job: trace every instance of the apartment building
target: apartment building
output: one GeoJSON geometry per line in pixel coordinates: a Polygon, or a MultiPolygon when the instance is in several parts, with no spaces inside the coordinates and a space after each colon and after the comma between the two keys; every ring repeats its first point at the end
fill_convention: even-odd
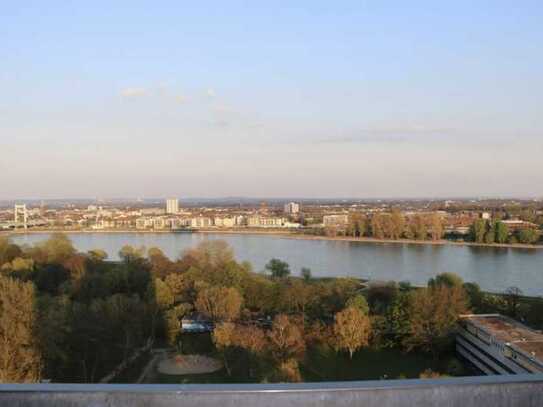
{"type": "Polygon", "coordinates": [[[268,228],[279,228],[284,226],[286,219],[282,218],[274,217],[254,216],[250,216],[247,220],[247,226],[251,227],[268,228]]]}
{"type": "Polygon", "coordinates": [[[543,373],[543,334],[528,327],[512,319],[499,314],[482,314],[480,315],[466,315],[461,317],[456,339],[456,347],[457,353],[470,362],[487,375],[504,374],[543,373]]]}
{"type": "Polygon", "coordinates": [[[290,202],[284,205],[284,212],[290,215],[294,215],[299,213],[300,211],[300,204],[299,204],[295,202],[290,202]]]}
{"type": "Polygon", "coordinates": [[[209,227],[213,225],[213,222],[211,218],[207,217],[200,216],[198,217],[191,218],[190,225],[191,228],[202,228],[209,227]]]}
{"type": "Polygon", "coordinates": [[[214,220],[214,225],[217,227],[223,227],[228,228],[236,226],[236,219],[232,217],[215,217],[214,220]]]}

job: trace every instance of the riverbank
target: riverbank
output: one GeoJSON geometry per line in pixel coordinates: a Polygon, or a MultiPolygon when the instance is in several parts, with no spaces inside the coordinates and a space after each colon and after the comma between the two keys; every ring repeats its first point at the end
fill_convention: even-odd
{"type": "Polygon", "coordinates": [[[543,249],[543,244],[532,245],[530,244],[513,244],[507,243],[501,244],[495,243],[491,244],[461,241],[453,241],[444,239],[436,241],[430,240],[396,239],[379,239],[367,237],[323,236],[302,234],[295,231],[288,231],[275,229],[271,230],[239,229],[212,229],[180,230],[176,231],[168,230],[145,230],[123,229],[108,229],[104,230],[84,229],[77,230],[71,229],[35,229],[33,230],[22,230],[0,231],[0,236],[32,234],[60,233],[73,234],[152,234],[191,233],[200,234],[249,235],[268,236],[301,240],[339,241],[375,244],[429,245],[434,246],[464,246],[475,247],[498,248],[527,249],[539,250],[543,249]]]}

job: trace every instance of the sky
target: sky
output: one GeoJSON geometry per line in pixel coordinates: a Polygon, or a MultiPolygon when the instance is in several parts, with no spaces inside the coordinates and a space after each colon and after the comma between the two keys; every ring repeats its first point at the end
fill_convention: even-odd
{"type": "Polygon", "coordinates": [[[209,197],[352,197],[367,198],[416,197],[543,196],[543,1],[386,1],[158,1],[52,1],[2,1],[0,16],[0,199],[46,198],[209,197]]]}

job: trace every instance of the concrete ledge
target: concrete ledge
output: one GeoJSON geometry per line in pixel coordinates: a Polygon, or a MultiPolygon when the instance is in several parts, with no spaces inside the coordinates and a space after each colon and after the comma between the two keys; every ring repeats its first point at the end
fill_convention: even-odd
{"type": "Polygon", "coordinates": [[[341,407],[398,407],[402,406],[423,407],[437,406],[444,407],[505,407],[518,406],[522,407],[543,406],[543,375],[502,375],[432,380],[402,380],[355,382],[330,382],[297,384],[235,385],[124,385],[42,384],[0,385],[0,406],[20,407],[49,406],[68,407],[90,406],[97,407],[134,407],[153,406],[168,407],[172,406],[195,407],[291,407],[296,406],[341,407]]]}

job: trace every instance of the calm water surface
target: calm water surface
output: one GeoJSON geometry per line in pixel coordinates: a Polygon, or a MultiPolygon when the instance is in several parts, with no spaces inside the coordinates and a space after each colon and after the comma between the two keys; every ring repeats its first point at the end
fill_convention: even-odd
{"type": "MultiPolygon", "coordinates": [[[[314,276],[349,276],[382,280],[409,281],[415,284],[425,284],[429,278],[443,272],[455,272],[465,280],[478,283],[484,290],[500,292],[511,286],[518,286],[527,295],[543,295],[543,250],[477,247],[463,246],[411,245],[407,244],[306,240],[291,239],[274,236],[227,234],[121,233],[73,233],[69,235],[77,250],[104,249],[111,259],[118,259],[117,254],[123,245],[159,247],[172,259],[178,258],[182,251],[208,239],[220,239],[226,241],[234,248],[237,259],[251,261],[256,272],[263,270],[265,263],[275,256],[290,263],[293,274],[298,274],[301,267],[310,267],[314,276]]],[[[12,240],[19,244],[32,244],[47,238],[48,234],[13,235],[12,240]]]]}

